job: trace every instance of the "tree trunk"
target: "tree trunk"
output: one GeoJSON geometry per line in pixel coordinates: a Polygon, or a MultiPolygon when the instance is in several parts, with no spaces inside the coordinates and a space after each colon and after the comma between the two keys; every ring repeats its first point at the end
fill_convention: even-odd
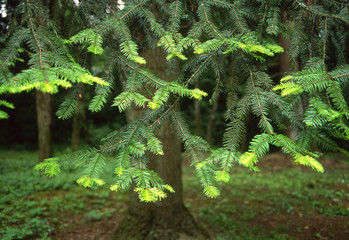
{"type": "MultiPolygon", "coordinates": [[[[195,113],[195,125],[196,127],[195,131],[195,135],[200,136],[201,132],[201,113],[200,104],[200,100],[195,99],[194,103],[195,113]]],[[[195,83],[195,88],[200,88],[199,83],[197,80],[195,83]]]]}
{"type": "Polygon", "coordinates": [[[88,137],[88,132],[85,126],[85,121],[86,121],[83,99],[82,96],[83,92],[83,88],[81,87],[82,88],[81,92],[78,97],[77,101],[78,105],[78,110],[73,117],[72,133],[71,146],[71,150],[74,151],[78,150],[80,146],[80,136],[81,122],[83,122],[84,124],[85,141],[88,137]]]}
{"type": "MultiPolygon", "coordinates": [[[[149,168],[158,173],[161,178],[175,189],[175,193],[168,193],[167,198],[155,203],[143,203],[139,201],[137,193],[131,191],[129,206],[127,215],[120,224],[113,239],[124,240],[150,240],[161,239],[171,240],[208,239],[207,235],[197,224],[185,206],[182,197],[181,144],[175,135],[174,131],[168,123],[161,127],[157,133],[157,137],[162,141],[163,145],[164,156],[149,154],[149,168]]],[[[146,66],[163,79],[171,79],[171,76],[166,75],[166,62],[163,50],[158,48],[154,50],[147,50],[143,55],[148,62],[146,66]]],[[[139,110],[135,109],[128,112],[128,121],[134,120],[139,114],[139,110]]]]}
{"type": "Polygon", "coordinates": [[[211,109],[210,115],[209,116],[209,120],[207,128],[206,137],[206,141],[209,143],[211,143],[212,138],[212,134],[214,126],[214,123],[216,118],[216,114],[219,102],[220,92],[217,92],[216,99],[211,109]]]}
{"type": "Polygon", "coordinates": [[[38,135],[39,157],[39,161],[43,161],[44,159],[52,157],[51,136],[51,96],[49,93],[45,93],[41,91],[37,90],[36,93],[36,109],[37,113],[38,135]]]}
{"type": "Polygon", "coordinates": [[[128,213],[119,226],[114,239],[126,240],[130,239],[135,240],[144,239],[148,240],[161,239],[171,240],[186,239],[206,239],[207,237],[203,231],[197,225],[195,221],[187,209],[184,205],[182,195],[181,166],[181,147],[179,141],[177,141],[173,131],[169,125],[165,125],[159,131],[158,136],[163,143],[164,156],[159,156],[151,155],[150,158],[149,168],[157,172],[164,180],[168,184],[174,188],[175,193],[169,193],[167,197],[159,202],[155,203],[141,203],[138,198],[138,194],[133,191],[130,195],[130,199],[128,213]]]}
{"type": "Polygon", "coordinates": [[[80,120],[79,113],[76,113],[73,117],[72,133],[71,146],[71,151],[75,151],[79,149],[80,143],[80,120]]]}
{"type": "Polygon", "coordinates": [[[285,51],[285,52],[279,54],[279,66],[280,76],[283,77],[284,77],[284,74],[289,71],[290,59],[287,53],[288,48],[289,50],[290,44],[289,40],[285,38],[281,35],[280,34],[278,38],[279,44],[279,45],[283,47],[285,51]]]}

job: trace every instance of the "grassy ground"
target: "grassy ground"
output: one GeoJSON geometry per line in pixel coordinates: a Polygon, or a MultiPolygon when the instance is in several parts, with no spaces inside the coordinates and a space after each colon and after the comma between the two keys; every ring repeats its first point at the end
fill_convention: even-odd
{"type": "MultiPolygon", "coordinates": [[[[209,199],[204,196],[198,182],[193,175],[193,170],[185,166],[183,174],[185,203],[202,227],[206,229],[213,239],[221,240],[226,239],[256,240],[269,239],[329,239],[342,240],[349,239],[349,166],[346,159],[339,154],[327,155],[321,160],[326,170],[324,174],[319,174],[311,170],[292,165],[292,161],[281,154],[271,154],[260,162],[261,173],[251,173],[246,169],[239,167],[234,168],[232,172],[232,182],[221,185],[222,195],[219,199],[209,199]]],[[[0,151],[0,239],[4,240],[15,239],[77,239],[81,240],[94,239],[109,239],[126,210],[127,202],[127,194],[111,193],[108,189],[108,184],[104,187],[92,190],[83,189],[76,184],[76,172],[72,170],[65,171],[58,177],[54,179],[49,179],[33,171],[37,158],[37,153],[33,152],[5,151],[0,151]]],[[[110,176],[107,183],[112,181],[112,163],[105,176],[110,176]]]]}

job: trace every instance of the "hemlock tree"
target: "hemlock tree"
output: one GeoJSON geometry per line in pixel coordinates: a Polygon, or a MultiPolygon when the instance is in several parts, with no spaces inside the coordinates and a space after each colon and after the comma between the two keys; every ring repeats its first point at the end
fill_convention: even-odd
{"type": "Polygon", "coordinates": [[[115,239],[198,239],[208,237],[194,222],[182,201],[180,141],[186,151],[207,196],[215,198],[221,194],[215,182],[230,180],[229,170],[237,163],[258,172],[255,162],[268,152],[270,143],[293,156],[296,162],[313,168],[320,172],[325,171],[316,159],[320,154],[312,151],[313,144],[328,151],[340,149],[331,137],[349,139],[348,116],[348,105],[344,93],[348,88],[348,5],[339,1],[229,1],[221,0],[199,1],[164,1],[160,0],[120,1],[50,1],[48,6],[58,12],[67,14],[73,26],[74,36],[65,40],[57,29],[60,23],[56,19],[50,20],[45,18],[44,4],[40,1],[25,0],[18,5],[17,12],[21,21],[14,21],[9,32],[7,46],[1,53],[1,82],[0,93],[21,91],[36,88],[53,94],[60,86],[72,88],[56,114],[64,119],[72,116],[77,109],[76,83],[96,83],[96,93],[89,105],[90,111],[100,111],[105,105],[107,98],[116,86],[123,89],[114,99],[113,105],[121,112],[128,111],[129,124],[105,137],[100,147],[81,150],[60,157],[48,159],[36,167],[51,176],[57,175],[64,166],[80,167],[84,169],[77,182],[86,187],[104,184],[103,175],[106,154],[115,155],[115,183],[109,188],[113,191],[133,188],[128,215],[117,231],[115,239]],[[192,135],[180,109],[181,98],[201,99],[206,96],[213,105],[221,91],[226,97],[226,114],[227,124],[221,147],[215,150],[200,137],[192,135]],[[106,55],[105,74],[102,78],[94,77],[77,63],[71,53],[77,46],[81,46],[83,51],[106,55]],[[268,75],[268,66],[283,50],[277,43],[280,34],[290,42],[288,52],[290,65],[286,75],[279,84],[268,75]],[[259,133],[252,138],[248,152],[239,153],[239,146],[246,132],[245,119],[248,114],[254,114],[258,119],[259,133]],[[10,71],[22,50],[29,53],[28,69],[14,76],[10,71]],[[208,94],[192,87],[204,77],[212,78],[213,91],[208,94]],[[296,142],[282,134],[289,125],[297,135],[296,142]],[[116,71],[123,77],[121,84],[114,75],[116,71]],[[304,110],[304,114],[297,110],[300,105],[304,110]],[[210,154],[205,160],[202,153],[210,154]],[[302,70],[297,72],[296,62],[302,70]]]}

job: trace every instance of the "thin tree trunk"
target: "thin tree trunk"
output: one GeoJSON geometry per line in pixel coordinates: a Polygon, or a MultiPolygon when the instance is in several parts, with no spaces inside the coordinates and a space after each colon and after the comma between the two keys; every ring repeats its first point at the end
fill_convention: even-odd
{"type": "MultiPolygon", "coordinates": [[[[200,104],[200,100],[195,99],[197,100],[194,101],[195,115],[195,127],[196,125],[195,134],[198,136],[200,136],[201,130],[201,113],[200,104]]],[[[197,80],[195,83],[195,88],[198,88],[199,90],[200,85],[199,87],[199,83],[197,80]]]]}
{"type": "Polygon", "coordinates": [[[289,50],[290,44],[289,40],[285,38],[281,35],[279,35],[278,39],[280,46],[282,46],[284,48],[285,52],[279,54],[279,67],[280,75],[282,78],[284,74],[289,71],[290,59],[287,53],[288,48],[289,50]]]}
{"type": "MultiPolygon", "coordinates": [[[[174,188],[175,193],[168,193],[167,198],[155,203],[144,203],[140,202],[136,193],[131,192],[129,206],[127,215],[120,224],[114,236],[114,239],[123,240],[138,240],[142,239],[153,240],[157,239],[161,240],[196,239],[207,239],[208,237],[201,228],[199,228],[195,221],[183,203],[182,190],[181,168],[182,164],[181,153],[181,143],[177,138],[170,124],[166,124],[158,130],[156,134],[163,144],[164,156],[150,154],[148,167],[158,173],[164,180],[168,184],[174,188]]],[[[163,50],[158,48],[154,50],[147,50],[143,55],[148,62],[146,67],[150,69],[161,78],[166,79],[172,79],[166,73],[166,62],[163,50]]],[[[127,112],[128,121],[132,121],[140,115],[140,110],[135,109],[127,112]]]]}
{"type": "Polygon", "coordinates": [[[207,128],[206,137],[206,141],[209,143],[211,143],[212,137],[212,133],[214,125],[215,120],[216,118],[216,114],[218,106],[219,99],[220,95],[220,92],[218,91],[216,96],[216,100],[213,105],[211,109],[210,116],[209,115],[209,120],[207,128]]]}
{"type": "Polygon", "coordinates": [[[45,93],[41,91],[37,90],[36,93],[36,109],[37,113],[38,135],[39,157],[39,161],[43,161],[44,159],[52,157],[51,134],[51,122],[52,118],[51,113],[51,96],[49,93],[45,93]]]}
{"type": "Polygon", "coordinates": [[[84,131],[85,137],[85,141],[86,139],[87,141],[86,136],[88,137],[88,135],[85,125],[86,118],[85,115],[85,111],[83,105],[84,105],[82,95],[83,90],[83,86],[81,86],[81,92],[78,97],[77,101],[78,105],[78,110],[75,114],[73,118],[72,133],[71,146],[71,150],[74,151],[78,150],[80,146],[80,136],[81,122],[83,122],[84,131]]]}
{"type": "Polygon", "coordinates": [[[78,113],[76,113],[73,118],[72,132],[71,149],[73,151],[75,151],[79,149],[80,143],[80,118],[78,113]]]}
{"type": "Polygon", "coordinates": [[[81,114],[82,121],[83,125],[83,133],[84,139],[87,144],[91,144],[90,136],[89,131],[88,119],[86,113],[86,109],[83,109],[82,113],[81,114]]]}

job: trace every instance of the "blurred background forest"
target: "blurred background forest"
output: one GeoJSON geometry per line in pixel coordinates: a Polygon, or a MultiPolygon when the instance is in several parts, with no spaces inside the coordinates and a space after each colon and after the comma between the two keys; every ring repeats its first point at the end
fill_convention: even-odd
{"type": "MultiPolygon", "coordinates": [[[[189,165],[187,155],[183,152],[183,171],[184,201],[201,227],[209,233],[211,239],[226,239],[257,240],[276,239],[280,240],[293,239],[349,239],[349,158],[339,153],[325,152],[319,161],[325,166],[325,173],[321,174],[309,169],[295,165],[290,157],[276,148],[258,163],[262,173],[255,173],[239,166],[231,171],[232,180],[227,184],[220,184],[222,191],[221,197],[217,199],[209,199],[205,197],[192,169],[189,165]]],[[[0,120],[0,238],[5,240],[18,239],[111,239],[120,221],[125,214],[129,197],[126,192],[118,193],[111,192],[108,187],[112,181],[113,170],[112,156],[108,157],[106,172],[106,186],[98,188],[84,189],[76,184],[76,169],[69,169],[54,179],[48,179],[32,169],[38,162],[38,131],[36,97],[35,91],[16,94],[2,94],[1,99],[13,103],[15,108],[5,110],[10,118],[0,120]]],[[[51,138],[53,155],[59,155],[90,146],[99,147],[101,139],[114,130],[126,125],[126,114],[111,106],[115,96],[123,91],[121,84],[115,86],[104,108],[98,112],[88,111],[88,104],[95,92],[94,86],[82,85],[78,101],[79,109],[74,117],[65,120],[57,118],[56,113],[68,91],[62,87],[59,92],[51,95],[51,138]]],[[[212,104],[207,101],[188,99],[181,100],[180,107],[193,133],[202,137],[214,146],[220,147],[227,122],[225,117],[227,93],[222,91],[218,97],[218,101],[212,104]]],[[[96,76],[102,77],[107,59],[103,56],[76,50],[75,54],[81,61],[83,66],[96,76]]],[[[281,54],[268,62],[268,73],[277,84],[285,72],[285,55],[281,54]]],[[[6,34],[7,24],[12,15],[11,11],[19,2],[11,0],[0,0],[1,5],[0,26],[0,34],[6,34]]],[[[251,114],[246,119],[247,132],[241,144],[241,152],[247,151],[249,142],[260,131],[257,126],[259,120],[251,114]]],[[[211,95],[215,87],[215,82],[210,81],[212,72],[205,75],[196,86],[211,95]]],[[[26,68],[27,55],[23,54],[22,59],[12,70],[17,73],[26,68]]],[[[336,139],[339,146],[349,151],[348,141],[336,139]]],[[[117,82],[122,80],[122,73],[115,70],[113,74],[117,82]]],[[[246,85],[237,86],[238,94],[243,95],[246,90],[246,85]]],[[[349,89],[345,89],[346,100],[349,104],[349,89]]],[[[0,42],[1,49],[5,46],[5,42],[0,42]]],[[[349,44],[344,55],[348,56],[349,44]]],[[[69,20],[69,12],[63,22],[69,20]]]]}

